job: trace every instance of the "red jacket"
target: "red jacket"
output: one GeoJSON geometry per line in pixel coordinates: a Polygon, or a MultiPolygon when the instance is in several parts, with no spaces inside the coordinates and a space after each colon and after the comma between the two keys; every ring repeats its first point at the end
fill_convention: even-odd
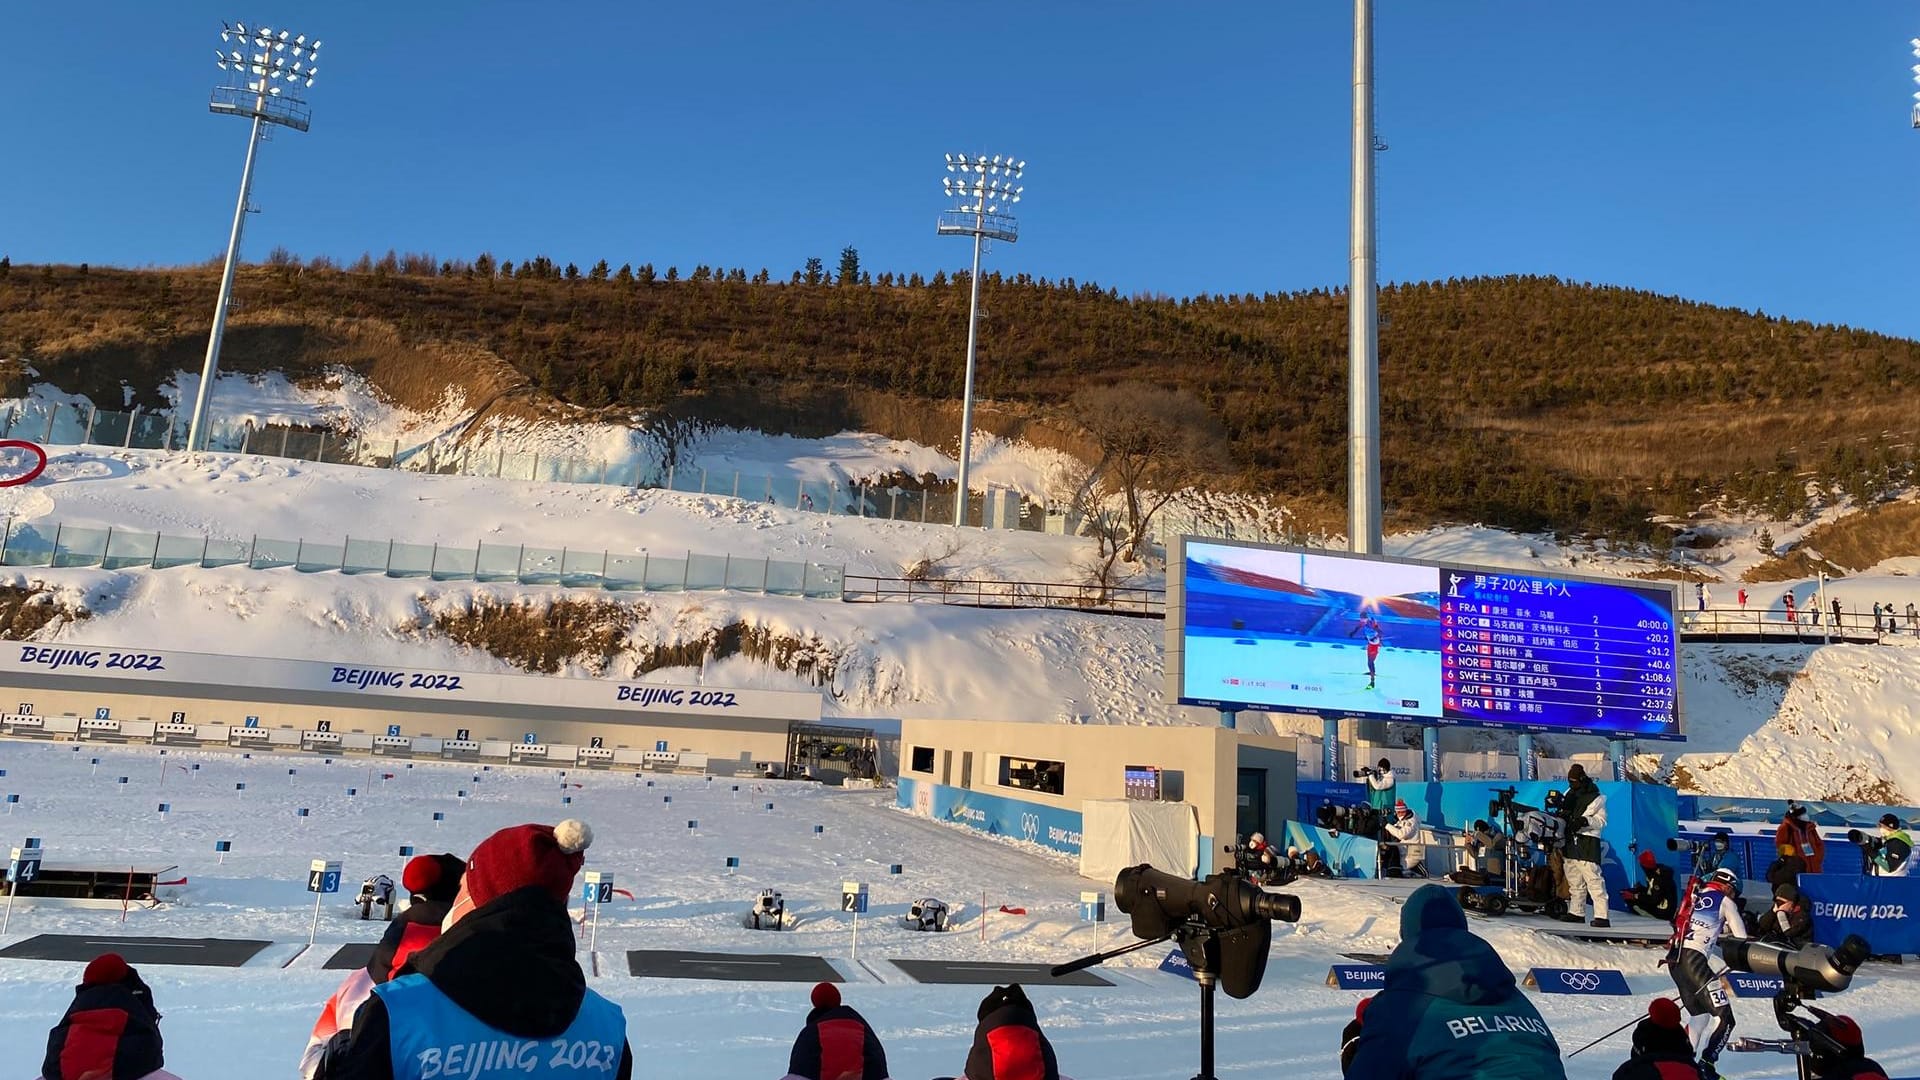
{"type": "Polygon", "coordinates": [[[1806,874],[1821,874],[1825,846],[1816,826],[1810,822],[1800,822],[1790,817],[1782,820],[1776,831],[1776,845],[1791,845],[1807,862],[1806,874]]]}

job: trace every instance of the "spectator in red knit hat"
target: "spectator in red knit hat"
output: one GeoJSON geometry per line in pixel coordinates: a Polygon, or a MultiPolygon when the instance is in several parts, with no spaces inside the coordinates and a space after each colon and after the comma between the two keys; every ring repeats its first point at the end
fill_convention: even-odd
{"type": "Polygon", "coordinates": [[[786,1080],[888,1080],[888,1068],[883,1048],[876,1034],[858,1012],[842,1003],[838,988],[833,983],[821,982],[814,987],[811,996],[813,1006],[792,1048],[786,1080]]]}
{"type": "Polygon", "coordinates": [[[966,1080],[1063,1080],[1053,1049],[1039,1027],[1035,1010],[1019,983],[1004,987],[996,987],[982,1000],[977,1013],[979,1021],[963,1075],[966,1080]]]}
{"type": "Polygon", "coordinates": [[[570,820],[551,826],[528,824],[499,830],[474,849],[439,938],[411,958],[400,976],[378,986],[359,1010],[350,1033],[335,1038],[317,1071],[320,1080],[418,1080],[430,1076],[456,1077],[529,1074],[631,1080],[632,1055],[625,1038],[625,1018],[619,1007],[586,986],[585,976],[574,958],[575,938],[566,907],[593,833],[582,821],[570,820]]]}
{"type": "Polygon", "coordinates": [[[1814,1039],[1811,1062],[1816,1080],[1886,1080],[1887,1074],[1877,1062],[1865,1056],[1863,1035],[1856,1021],[1844,1015],[1822,1013],[1816,1029],[1818,1037],[1814,1039]]]}
{"type": "Polygon", "coordinates": [[[1683,1024],[1680,1008],[1673,999],[1661,997],[1650,1002],[1646,1017],[1634,1028],[1630,1058],[1613,1073],[1613,1080],[1699,1080],[1702,1073],[1696,1061],[1692,1042],[1683,1024]]]}
{"type": "Polygon", "coordinates": [[[465,862],[454,854],[418,855],[406,864],[401,879],[411,898],[409,907],[389,923],[366,966],[351,972],[324,1005],[301,1058],[300,1072],[305,1080],[313,1080],[327,1047],[339,1032],[349,1029],[358,1010],[376,986],[399,974],[408,958],[438,938],[464,874],[465,862]]]}
{"type": "Polygon", "coordinates": [[[103,953],[87,965],[71,1006],[49,1035],[47,1053],[41,1069],[42,1080],[179,1080],[164,1070],[162,1038],[158,1025],[161,1016],[153,1005],[151,991],[119,954],[103,953]]]}

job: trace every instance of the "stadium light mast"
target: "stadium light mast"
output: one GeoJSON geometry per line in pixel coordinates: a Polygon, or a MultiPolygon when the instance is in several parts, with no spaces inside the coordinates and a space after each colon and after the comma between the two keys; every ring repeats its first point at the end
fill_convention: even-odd
{"type": "Polygon", "coordinates": [[[1024,187],[1014,182],[1022,178],[1026,162],[1011,157],[961,154],[946,154],[946,170],[954,175],[943,177],[943,191],[955,204],[940,215],[936,227],[939,235],[970,235],[973,239],[970,302],[959,457],[958,489],[954,518],[955,527],[966,525],[980,289],[980,264],[984,240],[991,239],[1017,243],[1018,229],[1010,208],[1021,200],[1024,187]]]}
{"type": "MultiPolygon", "coordinates": [[[[1920,91],[1916,91],[1913,96],[1915,100],[1912,112],[1912,125],[1915,129],[1920,130],[1920,91]]],[[[1920,36],[1911,40],[1912,54],[1916,59],[1920,61],[1920,36]]],[[[1920,85],[1920,64],[1914,64],[1911,69],[1913,73],[1915,83],[1920,85]]]]}
{"type": "Polygon", "coordinates": [[[1353,0],[1352,181],[1350,216],[1349,352],[1350,356],[1349,513],[1350,552],[1380,555],[1383,545],[1381,514],[1377,287],[1374,156],[1380,148],[1375,134],[1373,99],[1373,0],[1353,0]]]}
{"type": "Polygon", "coordinates": [[[258,146],[270,123],[305,132],[310,126],[310,109],[291,92],[300,82],[311,88],[317,75],[317,54],[322,42],[257,24],[251,31],[243,22],[229,25],[223,24],[222,43],[241,47],[216,50],[217,67],[230,73],[228,84],[214,88],[209,107],[212,113],[248,117],[252,121],[238,199],[232,223],[206,356],[191,418],[187,449],[205,450],[211,428],[210,406],[244,225],[258,146]]]}

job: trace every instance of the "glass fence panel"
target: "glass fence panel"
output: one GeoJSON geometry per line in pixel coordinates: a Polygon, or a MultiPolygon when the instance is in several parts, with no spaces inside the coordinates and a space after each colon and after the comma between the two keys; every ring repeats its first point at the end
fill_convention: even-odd
{"type": "Polygon", "coordinates": [[[202,565],[206,567],[215,567],[246,564],[249,560],[252,547],[251,542],[246,540],[219,539],[209,538],[204,545],[202,565]]]}
{"type": "Polygon", "coordinates": [[[349,539],[344,546],[342,572],[355,573],[385,572],[392,543],[387,540],[349,539]]]}
{"type": "Polygon", "coordinates": [[[556,482],[562,478],[566,459],[552,455],[541,455],[536,458],[532,479],[537,482],[556,482]]]}
{"type": "Polygon", "coordinates": [[[300,540],[292,540],[257,537],[252,542],[251,556],[249,564],[253,569],[264,569],[296,565],[300,546],[300,540]]]}
{"type": "Polygon", "coordinates": [[[154,449],[171,448],[182,444],[170,438],[173,419],[171,414],[144,412],[134,417],[128,446],[139,449],[154,449]]]}
{"type": "Polygon", "coordinates": [[[803,588],[803,595],[811,598],[831,598],[843,595],[844,587],[844,566],[809,563],[806,567],[803,588]]]}
{"type": "Polygon", "coordinates": [[[681,465],[670,471],[668,487],[672,490],[681,492],[700,493],[705,482],[705,471],[695,466],[681,465]]]}
{"type": "Polygon", "coordinates": [[[108,530],[67,526],[57,530],[55,549],[52,566],[59,567],[76,567],[97,565],[103,558],[109,535],[108,530]]]}
{"type": "Polygon", "coordinates": [[[345,559],[345,544],[305,541],[299,546],[295,569],[305,572],[314,572],[343,569],[345,559]]]}
{"type": "Polygon", "coordinates": [[[110,447],[124,446],[128,440],[132,418],[130,413],[95,409],[90,419],[86,440],[89,444],[110,447]]]}
{"type": "Polygon", "coordinates": [[[0,562],[8,566],[43,566],[52,563],[54,551],[53,529],[43,532],[33,523],[18,523],[10,526],[5,545],[4,557],[0,562]]]}
{"type": "Polygon", "coordinates": [[[139,566],[150,567],[155,563],[159,538],[156,533],[123,531],[111,531],[102,564],[104,569],[120,569],[139,566]]]}
{"type": "Polygon", "coordinates": [[[397,577],[425,577],[432,573],[435,548],[425,545],[393,543],[391,549],[387,575],[397,577]]]}
{"type": "Polygon", "coordinates": [[[690,553],[687,557],[685,588],[690,591],[703,590],[718,590],[725,587],[727,560],[725,556],[690,553]]]}
{"type": "Polygon", "coordinates": [[[768,594],[782,595],[803,595],[805,590],[807,563],[776,560],[768,560],[764,590],[768,594]]]}
{"type": "Polygon", "coordinates": [[[688,571],[685,559],[648,556],[645,569],[645,587],[652,591],[671,591],[680,590],[685,587],[688,571]]]}
{"type": "Polygon", "coordinates": [[[480,545],[475,574],[476,581],[516,581],[519,575],[523,548],[519,545],[484,544],[480,545]]]}
{"type": "Polygon", "coordinates": [[[332,432],[321,449],[318,458],[321,462],[335,464],[355,464],[358,459],[358,445],[360,441],[357,437],[332,432]]]}
{"type": "Polygon", "coordinates": [[[631,555],[609,554],[604,577],[605,588],[614,589],[632,589],[645,587],[648,561],[646,554],[631,555]]]}
{"type": "Polygon", "coordinates": [[[159,539],[152,565],[157,569],[200,564],[205,555],[209,543],[205,537],[183,537],[162,535],[159,539]]]}
{"type": "Polygon", "coordinates": [[[769,478],[768,483],[769,493],[768,502],[789,509],[798,508],[800,504],[800,481],[792,478],[769,478]]]}
{"type": "Polygon", "coordinates": [[[610,463],[603,476],[602,483],[631,488],[642,486],[643,480],[643,465],[636,461],[610,463]]]}
{"type": "Polygon", "coordinates": [[[764,590],[768,574],[768,560],[748,558],[730,558],[725,561],[725,587],[729,589],[754,592],[760,592],[764,590]]]}
{"type": "Polygon", "coordinates": [[[574,586],[598,584],[602,580],[604,571],[611,558],[606,551],[568,550],[563,555],[560,574],[562,584],[574,586]]]}
{"type": "Polygon", "coordinates": [[[432,564],[432,576],[437,580],[459,580],[470,579],[474,576],[477,554],[477,547],[454,547],[440,546],[434,554],[432,564]]]}
{"type": "Polygon", "coordinates": [[[556,584],[560,582],[564,554],[563,550],[528,546],[524,549],[519,561],[517,578],[520,582],[528,584],[556,584]]]}
{"type": "Polygon", "coordinates": [[[490,455],[484,455],[473,463],[478,475],[493,476],[510,479],[523,479],[531,477],[533,465],[533,456],[514,453],[501,453],[497,451],[490,455]]]}

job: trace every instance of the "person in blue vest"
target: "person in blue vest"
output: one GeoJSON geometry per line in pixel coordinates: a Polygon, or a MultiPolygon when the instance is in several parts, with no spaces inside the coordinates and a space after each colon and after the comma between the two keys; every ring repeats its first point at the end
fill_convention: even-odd
{"type": "Polygon", "coordinates": [[[1548,1026],[1493,948],[1468,930],[1465,914],[1450,890],[1427,884],[1412,894],[1401,912],[1401,940],[1385,964],[1384,988],[1369,1003],[1347,1078],[1370,1080],[1566,1080],[1560,1050],[1548,1026]]]}
{"type": "Polygon", "coordinates": [[[318,1080],[429,1080],[440,1077],[468,1080],[631,1080],[632,1062],[622,1010],[589,988],[575,957],[575,936],[566,908],[593,834],[584,822],[569,819],[554,826],[526,824],[497,831],[473,850],[441,936],[408,959],[394,978],[378,986],[356,1015],[350,1032],[337,1036],[318,1069],[318,1080]]]}

